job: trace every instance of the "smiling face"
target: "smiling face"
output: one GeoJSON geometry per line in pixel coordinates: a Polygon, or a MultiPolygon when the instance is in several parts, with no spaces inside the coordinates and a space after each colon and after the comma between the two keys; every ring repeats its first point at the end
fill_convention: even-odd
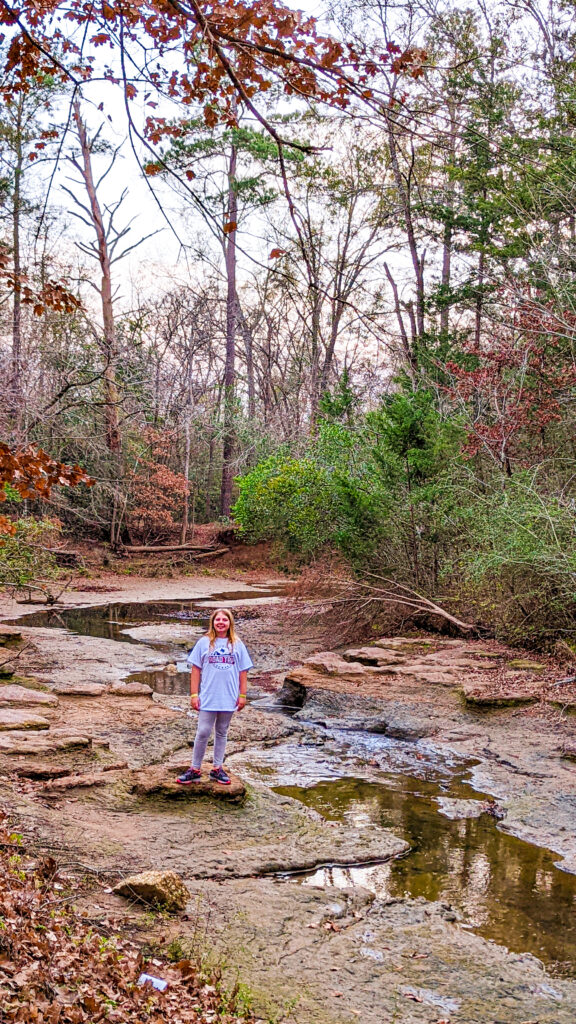
{"type": "Polygon", "coordinates": [[[230,628],[230,620],[225,612],[219,611],[214,618],[213,623],[214,631],[219,638],[223,638],[227,636],[230,628]]]}

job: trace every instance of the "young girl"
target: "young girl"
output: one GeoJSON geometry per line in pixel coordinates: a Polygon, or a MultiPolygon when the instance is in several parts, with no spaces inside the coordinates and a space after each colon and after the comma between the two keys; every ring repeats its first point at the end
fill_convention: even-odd
{"type": "Polygon", "coordinates": [[[191,707],[199,713],[191,767],[176,780],[181,784],[189,784],[201,779],[201,767],[209,738],[214,728],[214,765],[209,778],[224,785],[230,785],[230,779],[223,767],[227,735],[233,712],[245,708],[248,670],[254,666],[245,646],[236,636],[233,613],[226,609],[216,609],[210,617],[208,633],[202,636],[188,656],[188,663],[191,667],[191,707]]]}

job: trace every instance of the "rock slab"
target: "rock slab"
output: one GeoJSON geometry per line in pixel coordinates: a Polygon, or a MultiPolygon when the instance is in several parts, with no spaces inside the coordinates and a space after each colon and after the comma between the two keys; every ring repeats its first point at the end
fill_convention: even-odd
{"type": "Polygon", "coordinates": [[[532,703],[538,700],[542,688],[542,684],[524,683],[510,683],[508,687],[504,684],[497,689],[491,686],[472,682],[463,684],[459,691],[467,703],[475,706],[488,708],[509,707],[518,706],[532,703]]]}
{"type": "Polygon", "coordinates": [[[191,897],[190,892],[176,873],[169,871],[158,871],[150,870],[127,878],[113,888],[113,893],[154,906],[161,907],[171,912],[183,911],[191,897]]]}
{"type": "Polygon", "coordinates": [[[52,707],[58,706],[59,700],[54,694],[30,689],[26,687],[14,684],[0,686],[0,708],[4,707],[17,705],[21,707],[47,706],[52,707]]]}
{"type": "Polygon", "coordinates": [[[230,773],[231,785],[225,786],[213,781],[209,777],[209,768],[203,768],[201,780],[187,785],[177,783],[177,777],[189,767],[189,762],[178,766],[162,767],[155,767],[140,771],[130,790],[140,796],[159,796],[192,800],[199,797],[206,797],[236,803],[242,802],[246,794],[245,784],[236,776],[230,773]]]}
{"type": "Polygon", "coordinates": [[[105,692],[106,688],[103,684],[93,683],[55,683],[52,687],[52,691],[57,694],[69,696],[77,696],[96,697],[100,696],[105,692]]]}
{"type": "Polygon", "coordinates": [[[0,708],[0,731],[15,730],[40,730],[49,729],[51,723],[46,719],[27,711],[13,708],[0,708]]]}
{"type": "Polygon", "coordinates": [[[136,682],[131,682],[127,683],[117,683],[109,687],[108,692],[113,695],[118,696],[152,696],[153,690],[149,685],[136,682]]]}
{"type": "Polygon", "coordinates": [[[90,737],[76,733],[53,730],[49,732],[40,732],[13,730],[15,731],[0,732],[0,754],[15,755],[42,755],[77,747],[87,747],[91,745],[92,741],[90,737]]]}

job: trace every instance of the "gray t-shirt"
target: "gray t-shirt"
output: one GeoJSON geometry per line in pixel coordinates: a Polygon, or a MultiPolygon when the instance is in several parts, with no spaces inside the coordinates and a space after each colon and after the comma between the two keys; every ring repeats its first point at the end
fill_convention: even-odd
{"type": "Polygon", "coordinates": [[[200,710],[205,711],[232,711],[236,709],[240,685],[240,672],[253,668],[253,663],[243,642],[238,639],[232,648],[227,638],[215,640],[211,649],[209,636],[204,635],[198,641],[188,656],[188,664],[201,669],[200,695],[200,710]]]}

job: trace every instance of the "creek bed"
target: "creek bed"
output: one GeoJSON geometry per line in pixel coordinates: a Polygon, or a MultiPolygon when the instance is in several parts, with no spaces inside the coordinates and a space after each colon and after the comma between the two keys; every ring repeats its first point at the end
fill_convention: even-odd
{"type": "MultiPolygon", "coordinates": [[[[300,877],[301,884],[338,888],[360,885],[387,899],[410,897],[448,902],[462,915],[464,925],[518,953],[532,953],[555,974],[576,976],[576,876],[558,870],[553,853],[506,834],[490,816],[452,820],[441,813],[440,798],[482,801],[485,797],[466,783],[467,764],[457,757],[439,756],[431,745],[393,740],[378,735],[331,732],[318,728],[318,744],[284,745],[230,758],[244,775],[307,805],[328,819],[358,826],[375,823],[391,830],[411,844],[408,856],[385,864],[353,867],[330,866],[300,877]]],[[[264,587],[213,594],[211,598],[147,603],[112,603],[84,608],[51,609],[22,616],[17,620],[24,626],[55,627],[84,635],[149,646],[177,662],[206,627],[210,609],[223,603],[242,604],[242,611],[281,596],[282,588],[264,587]],[[169,639],[169,626],[179,626],[190,641],[169,639]],[[163,638],[161,629],[137,635],[142,625],[168,628],[163,638]]],[[[186,694],[189,686],[189,673],[157,667],[130,676],[150,683],[158,693],[186,694]]],[[[265,659],[277,667],[283,656],[281,641],[255,653],[258,663],[265,659]]]]}

